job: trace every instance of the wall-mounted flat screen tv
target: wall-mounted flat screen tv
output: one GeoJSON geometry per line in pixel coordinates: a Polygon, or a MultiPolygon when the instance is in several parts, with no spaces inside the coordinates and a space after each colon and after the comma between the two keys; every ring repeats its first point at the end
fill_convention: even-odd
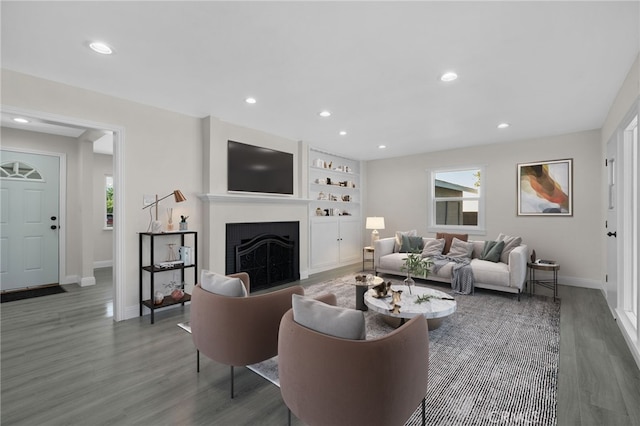
{"type": "Polygon", "coordinates": [[[293,177],[294,173],[293,154],[228,140],[227,166],[228,174],[228,190],[233,191],[293,195],[293,177]]]}

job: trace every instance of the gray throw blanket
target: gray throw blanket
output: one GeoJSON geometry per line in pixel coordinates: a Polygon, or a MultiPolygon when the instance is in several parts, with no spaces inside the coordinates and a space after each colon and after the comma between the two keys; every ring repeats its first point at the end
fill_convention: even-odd
{"type": "Polygon", "coordinates": [[[455,293],[462,294],[469,294],[473,292],[474,284],[474,277],[469,258],[463,258],[451,257],[443,255],[436,255],[434,256],[430,256],[433,262],[432,270],[435,274],[444,266],[450,262],[455,262],[452,272],[451,285],[452,289],[455,293]]]}

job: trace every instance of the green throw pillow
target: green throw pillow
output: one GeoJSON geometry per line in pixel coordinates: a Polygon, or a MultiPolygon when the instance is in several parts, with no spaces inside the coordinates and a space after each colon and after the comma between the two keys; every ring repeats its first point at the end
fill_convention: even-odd
{"type": "Polygon", "coordinates": [[[421,236],[409,236],[402,234],[402,244],[399,251],[401,253],[408,253],[416,251],[422,251],[424,247],[423,240],[421,236]]]}
{"type": "Polygon", "coordinates": [[[500,257],[505,245],[504,241],[485,241],[484,248],[482,253],[480,257],[481,260],[485,260],[497,263],[500,261],[500,257]]]}

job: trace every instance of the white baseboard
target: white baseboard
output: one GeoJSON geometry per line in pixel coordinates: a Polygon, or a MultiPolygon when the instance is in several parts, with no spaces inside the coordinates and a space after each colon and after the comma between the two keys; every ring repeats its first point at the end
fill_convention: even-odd
{"type": "MultiPolygon", "coordinates": [[[[134,318],[139,317],[139,304],[134,306],[130,306],[125,308],[124,313],[124,320],[126,320],[134,318]]],[[[172,309],[180,308],[183,306],[179,303],[174,305],[164,307],[160,310],[164,311],[172,309]]],[[[143,305],[143,317],[147,317],[151,313],[150,309],[143,305]]],[[[185,306],[187,306],[191,303],[186,301],[185,306]]],[[[149,321],[149,319],[145,318],[146,321],[149,321]]]]}
{"type": "Polygon", "coordinates": [[[602,282],[597,280],[588,279],[568,276],[562,276],[558,275],[558,285],[566,285],[570,286],[588,288],[600,290],[603,290],[604,287],[602,282]]]}
{"type": "Polygon", "coordinates": [[[73,284],[77,284],[81,281],[80,280],[79,276],[75,275],[70,275],[62,278],[60,284],[62,285],[73,284]]]}
{"type": "Polygon", "coordinates": [[[113,267],[113,261],[111,260],[104,260],[100,261],[96,261],[93,263],[93,267],[96,268],[102,268],[109,267],[113,267]]]}
{"type": "Polygon", "coordinates": [[[91,277],[83,277],[80,281],[79,285],[82,287],[84,287],[91,286],[96,284],[96,280],[94,276],[89,276],[91,277]]]}
{"type": "MultiPolygon", "coordinates": [[[[124,316],[123,320],[126,320],[134,318],[139,316],[139,306],[137,305],[135,306],[129,306],[124,309],[124,316]]],[[[148,314],[148,309],[147,312],[148,314]]]]}

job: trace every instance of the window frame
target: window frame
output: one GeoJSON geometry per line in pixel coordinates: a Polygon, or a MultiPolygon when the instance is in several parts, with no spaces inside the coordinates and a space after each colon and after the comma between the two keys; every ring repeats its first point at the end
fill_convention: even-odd
{"type": "Polygon", "coordinates": [[[481,165],[473,164],[474,165],[451,167],[444,167],[429,169],[427,171],[429,181],[427,199],[427,210],[428,214],[427,221],[427,230],[430,232],[441,232],[462,233],[478,235],[486,235],[485,220],[485,206],[487,169],[485,165],[481,165]],[[480,189],[478,197],[435,197],[435,184],[437,174],[449,172],[460,172],[463,171],[480,171],[480,189]],[[440,225],[436,223],[436,206],[438,201],[443,201],[445,200],[451,201],[458,200],[470,200],[478,202],[478,210],[477,225],[440,225]]]}

